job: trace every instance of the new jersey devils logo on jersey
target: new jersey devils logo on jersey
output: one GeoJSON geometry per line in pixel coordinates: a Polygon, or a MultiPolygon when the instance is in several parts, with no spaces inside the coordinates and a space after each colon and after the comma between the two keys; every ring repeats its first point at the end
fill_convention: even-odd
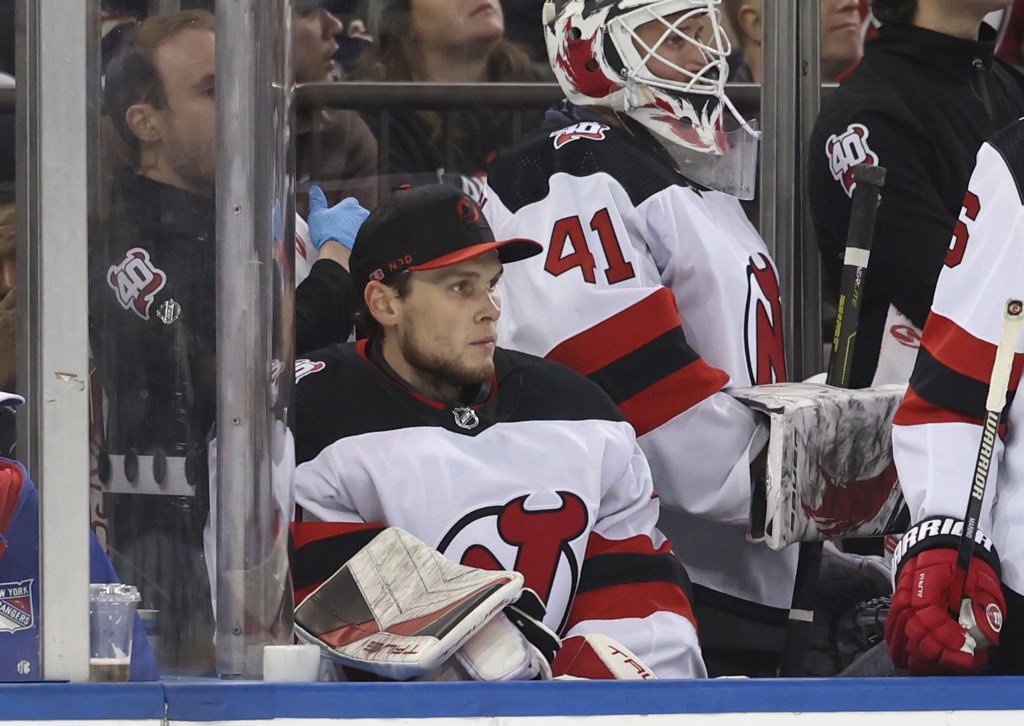
{"type": "Polygon", "coordinates": [[[583,536],[589,529],[589,515],[585,503],[572,492],[546,490],[518,497],[502,505],[481,508],[464,516],[448,530],[437,549],[450,559],[468,566],[486,569],[513,569],[524,575],[526,586],[532,588],[547,605],[549,616],[558,618],[560,628],[568,614],[568,606],[578,583],[581,557],[585,551],[586,542],[583,536]]]}
{"type": "Polygon", "coordinates": [[[744,326],[747,366],[751,384],[758,385],[786,381],[782,312],[778,277],[768,257],[762,253],[750,258],[747,270],[748,286],[744,326]]]}
{"type": "Polygon", "coordinates": [[[126,253],[126,257],[119,264],[111,266],[108,271],[107,282],[116,295],[119,303],[124,310],[131,310],[143,320],[150,320],[149,312],[156,295],[166,285],[166,274],[152,264],[148,251],[141,248],[132,248],[126,253]]]}
{"type": "Polygon", "coordinates": [[[840,182],[847,195],[851,197],[856,186],[853,180],[853,167],[863,163],[877,165],[879,160],[868,144],[869,130],[863,124],[850,124],[844,133],[831,135],[826,144],[826,151],[829,161],[829,167],[833,178],[840,182]]]}

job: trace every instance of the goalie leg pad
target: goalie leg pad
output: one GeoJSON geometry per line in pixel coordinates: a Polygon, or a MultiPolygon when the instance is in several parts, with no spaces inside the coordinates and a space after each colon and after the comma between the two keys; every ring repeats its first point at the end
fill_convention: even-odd
{"type": "Polygon", "coordinates": [[[648,680],[657,679],[656,674],[633,653],[622,644],[607,636],[591,633],[593,634],[571,636],[565,640],[552,666],[553,671],[559,679],[648,680]]]}

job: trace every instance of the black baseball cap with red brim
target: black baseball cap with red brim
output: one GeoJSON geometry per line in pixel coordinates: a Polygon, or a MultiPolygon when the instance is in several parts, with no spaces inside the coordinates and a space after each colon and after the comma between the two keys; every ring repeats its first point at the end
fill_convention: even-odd
{"type": "Polygon", "coordinates": [[[388,283],[400,272],[437,269],[465,262],[495,249],[502,263],[514,262],[538,254],[543,248],[536,241],[523,238],[497,240],[475,201],[457,188],[439,183],[398,190],[385,199],[364,222],[357,235],[350,260],[350,266],[356,288],[360,292],[372,279],[388,283]]]}

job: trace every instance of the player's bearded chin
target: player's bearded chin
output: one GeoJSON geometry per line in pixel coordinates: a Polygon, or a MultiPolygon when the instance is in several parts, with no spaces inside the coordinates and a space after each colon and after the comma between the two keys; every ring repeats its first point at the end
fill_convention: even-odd
{"type": "Polygon", "coordinates": [[[493,356],[474,366],[454,357],[448,358],[430,352],[421,346],[414,335],[404,335],[398,340],[402,355],[409,365],[417,371],[433,389],[438,390],[450,387],[460,388],[471,385],[480,385],[491,380],[494,374],[493,356]]]}

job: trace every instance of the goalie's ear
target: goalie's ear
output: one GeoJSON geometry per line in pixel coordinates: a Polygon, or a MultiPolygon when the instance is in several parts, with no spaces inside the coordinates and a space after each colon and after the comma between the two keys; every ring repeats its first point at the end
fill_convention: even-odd
{"type": "Polygon", "coordinates": [[[364,289],[363,295],[364,301],[371,316],[385,329],[393,327],[399,320],[400,301],[394,288],[372,279],[364,289]]]}

